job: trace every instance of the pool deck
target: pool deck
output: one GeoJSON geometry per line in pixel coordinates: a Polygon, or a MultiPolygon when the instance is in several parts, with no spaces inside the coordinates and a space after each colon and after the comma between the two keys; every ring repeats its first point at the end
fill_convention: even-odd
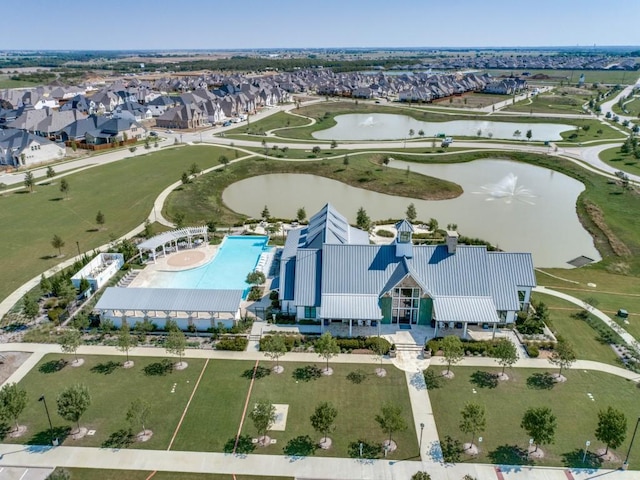
{"type": "Polygon", "coordinates": [[[219,249],[219,245],[205,245],[190,249],[186,249],[171,253],[164,257],[158,257],[155,263],[151,262],[145,267],[129,285],[129,287],[140,288],[148,287],[152,276],[157,272],[164,271],[169,271],[176,272],[199,267],[208,263],[215,257],[219,249]]]}

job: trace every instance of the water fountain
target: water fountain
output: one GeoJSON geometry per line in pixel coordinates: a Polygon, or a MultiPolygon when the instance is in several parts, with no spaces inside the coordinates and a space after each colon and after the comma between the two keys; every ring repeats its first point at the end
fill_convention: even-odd
{"type": "Polygon", "coordinates": [[[514,173],[510,173],[497,183],[481,186],[482,192],[473,192],[475,193],[484,194],[487,196],[486,201],[492,201],[502,199],[505,203],[509,204],[514,200],[520,201],[534,206],[534,202],[528,200],[536,197],[531,190],[521,185],[518,185],[518,178],[514,173]]]}
{"type": "Polygon", "coordinates": [[[362,122],[361,122],[359,126],[367,127],[371,127],[375,125],[376,123],[374,120],[373,116],[369,116],[362,122]]]}

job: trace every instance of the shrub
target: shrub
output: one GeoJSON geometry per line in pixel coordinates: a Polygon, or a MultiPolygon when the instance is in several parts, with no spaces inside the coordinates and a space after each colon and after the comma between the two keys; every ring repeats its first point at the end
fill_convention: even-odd
{"type": "Polygon", "coordinates": [[[231,337],[227,338],[224,338],[218,341],[216,345],[216,350],[237,351],[244,351],[248,344],[248,339],[244,337],[231,337]]]}
{"type": "Polygon", "coordinates": [[[526,349],[528,354],[531,358],[537,358],[539,355],[539,347],[533,344],[529,344],[531,345],[527,345],[526,349]]]}
{"type": "Polygon", "coordinates": [[[374,352],[378,352],[384,355],[388,353],[391,346],[390,342],[388,342],[385,338],[379,337],[367,337],[364,343],[364,348],[365,348],[374,352]]]}
{"type": "Polygon", "coordinates": [[[388,238],[393,238],[394,236],[393,232],[390,231],[385,229],[378,229],[376,233],[378,236],[388,238]]]}
{"type": "Polygon", "coordinates": [[[442,375],[438,374],[433,370],[428,369],[423,371],[423,375],[425,383],[427,390],[430,390],[440,388],[442,385],[443,379],[442,375]]]}
{"type": "Polygon", "coordinates": [[[340,349],[350,351],[356,349],[364,348],[364,343],[363,339],[357,338],[337,338],[336,341],[340,349]]]}
{"type": "Polygon", "coordinates": [[[252,301],[259,301],[262,297],[262,288],[257,286],[253,286],[250,290],[247,297],[247,300],[252,301]]]}
{"type": "Polygon", "coordinates": [[[359,369],[356,370],[351,372],[347,375],[347,379],[353,383],[355,384],[359,384],[363,382],[366,378],[366,374],[363,370],[359,369]]]}

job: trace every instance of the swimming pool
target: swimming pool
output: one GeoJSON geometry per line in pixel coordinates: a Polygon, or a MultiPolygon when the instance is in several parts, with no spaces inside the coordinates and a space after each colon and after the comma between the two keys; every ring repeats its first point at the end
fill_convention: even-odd
{"type": "Polygon", "coordinates": [[[157,272],[150,281],[148,286],[155,288],[213,289],[241,289],[247,291],[249,287],[245,280],[248,274],[256,268],[262,254],[271,251],[272,247],[267,247],[268,237],[264,236],[227,236],[223,241],[216,255],[211,262],[200,267],[178,272],[157,272]]]}

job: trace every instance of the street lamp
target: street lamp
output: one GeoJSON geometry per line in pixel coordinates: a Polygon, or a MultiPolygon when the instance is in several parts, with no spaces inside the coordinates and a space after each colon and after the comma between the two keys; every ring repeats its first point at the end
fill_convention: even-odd
{"type": "Polygon", "coordinates": [[[582,463],[584,464],[586,460],[587,452],[588,454],[588,449],[590,445],[590,441],[588,439],[585,443],[585,450],[583,456],[582,463]]]}
{"type": "Polygon", "coordinates": [[[528,458],[529,460],[532,447],[534,440],[535,439],[531,438],[529,440],[529,446],[527,452],[527,460],[528,458]]]}
{"type": "Polygon", "coordinates": [[[80,250],[79,243],[77,240],[76,242],[78,254],[79,257],[81,254],[80,250]]]}
{"type": "Polygon", "coordinates": [[[419,444],[420,456],[422,453],[422,444],[423,432],[425,425],[424,423],[420,423],[420,437],[419,444]]]}
{"type": "Polygon", "coordinates": [[[622,466],[623,471],[628,469],[628,463],[630,454],[640,422],[640,417],[639,417],[636,423],[632,437],[626,456],[626,458],[622,466]]]}
{"type": "Polygon", "coordinates": [[[44,395],[40,395],[39,401],[43,402],[45,410],[48,420],[50,427],[50,441],[53,446],[54,444],[53,428],[49,412],[47,406],[46,402],[45,397],[44,395]]]}

